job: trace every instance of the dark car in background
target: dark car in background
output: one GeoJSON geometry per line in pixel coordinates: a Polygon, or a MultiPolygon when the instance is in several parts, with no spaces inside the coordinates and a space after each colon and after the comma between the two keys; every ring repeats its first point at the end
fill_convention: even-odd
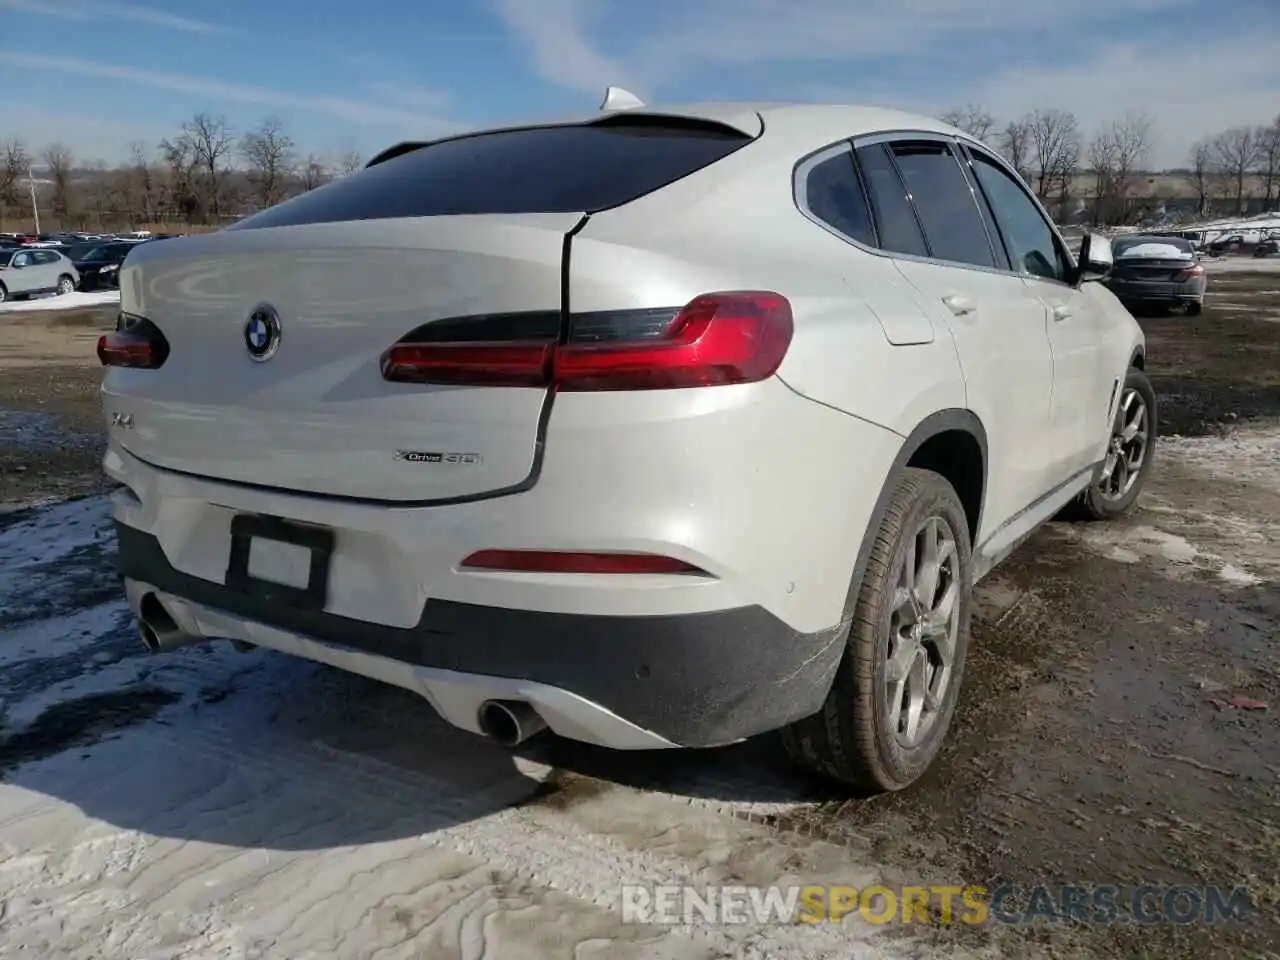
{"type": "Polygon", "coordinates": [[[1256,258],[1260,258],[1270,256],[1280,255],[1280,233],[1270,235],[1255,247],[1252,255],[1256,258]]]}
{"type": "Polygon", "coordinates": [[[80,290],[110,289],[118,287],[119,269],[129,252],[139,244],[129,242],[113,242],[92,246],[72,259],[80,275],[80,290]]]}
{"type": "Polygon", "coordinates": [[[1162,308],[1197,316],[1202,310],[1207,283],[1205,271],[1194,246],[1185,238],[1136,234],[1117,238],[1112,241],[1114,264],[1104,283],[1130,310],[1162,308]]]}

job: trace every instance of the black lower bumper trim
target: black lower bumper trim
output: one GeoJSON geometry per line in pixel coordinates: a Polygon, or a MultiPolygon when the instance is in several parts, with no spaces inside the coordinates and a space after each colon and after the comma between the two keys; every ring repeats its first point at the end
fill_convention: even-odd
{"type": "Polygon", "coordinates": [[[435,599],[427,601],[417,626],[402,628],[374,624],[329,613],[300,610],[267,601],[173,569],[155,537],[116,522],[122,575],[192,602],[335,645],[427,667],[534,681],[571,691],[676,744],[694,747],[716,745],[771,730],[816,712],[821,707],[844,650],[845,627],[838,626],[812,634],[798,633],[758,605],[710,613],[646,617],[560,614],[482,606],[435,599]]]}

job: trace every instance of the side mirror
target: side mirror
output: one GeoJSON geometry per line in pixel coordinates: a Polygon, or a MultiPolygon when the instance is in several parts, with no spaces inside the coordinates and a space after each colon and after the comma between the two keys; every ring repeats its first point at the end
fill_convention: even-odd
{"type": "Polygon", "coordinates": [[[1106,237],[1096,234],[1086,233],[1082,239],[1078,260],[1078,272],[1077,283],[1100,280],[1108,275],[1115,263],[1110,242],[1106,237]]]}

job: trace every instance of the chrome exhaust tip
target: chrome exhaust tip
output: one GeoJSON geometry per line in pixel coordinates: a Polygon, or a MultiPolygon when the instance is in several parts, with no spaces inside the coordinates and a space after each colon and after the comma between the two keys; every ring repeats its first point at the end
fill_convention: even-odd
{"type": "Polygon", "coordinates": [[[479,708],[478,721],[480,728],[486,737],[506,747],[515,747],[548,728],[547,724],[531,705],[521,701],[487,700],[479,708]]]}
{"type": "Polygon", "coordinates": [[[204,641],[205,637],[186,633],[177,624],[161,603],[154,593],[148,593],[140,602],[138,611],[139,633],[143,643],[150,652],[155,653],[165,652],[204,641]]]}

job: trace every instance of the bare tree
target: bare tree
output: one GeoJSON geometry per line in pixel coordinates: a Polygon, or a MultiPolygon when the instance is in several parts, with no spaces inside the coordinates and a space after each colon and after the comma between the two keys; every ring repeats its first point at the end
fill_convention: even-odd
{"type": "Polygon", "coordinates": [[[188,223],[193,222],[202,205],[195,186],[196,154],[194,143],[185,131],[177,137],[163,140],[159,145],[160,154],[167,171],[168,179],[166,204],[170,214],[188,223]]]}
{"type": "Polygon", "coordinates": [[[1024,180],[1031,180],[1031,126],[1027,117],[1008,122],[998,136],[998,149],[1024,180]]]}
{"type": "Polygon", "coordinates": [[[74,206],[71,187],[74,158],[69,148],[61,143],[53,143],[46,147],[41,155],[53,185],[53,212],[60,219],[68,217],[74,206]]]}
{"type": "Polygon", "coordinates": [[[1093,174],[1094,184],[1093,189],[1094,201],[1092,222],[1094,226],[1109,222],[1113,213],[1112,204],[1118,162],[1117,157],[1117,146],[1113,138],[1104,132],[1093,138],[1089,145],[1088,162],[1093,174]]]}
{"type": "Polygon", "coordinates": [[[10,138],[0,148],[0,209],[17,206],[21,203],[20,194],[20,181],[27,176],[30,165],[30,158],[23,143],[15,138],[10,138]]]}
{"type": "Polygon", "coordinates": [[[1028,117],[1031,151],[1035,169],[1037,194],[1046,205],[1052,199],[1065,206],[1069,197],[1071,181],[1079,164],[1082,148],[1078,121],[1073,112],[1057,109],[1037,109],[1028,117]]]}
{"type": "Polygon", "coordinates": [[[307,156],[300,172],[302,191],[309,191],[323,185],[331,179],[330,175],[321,157],[317,154],[312,153],[307,156]]]}
{"type": "Polygon", "coordinates": [[[1247,206],[1246,189],[1247,178],[1260,158],[1260,147],[1255,129],[1250,126],[1238,126],[1225,131],[1213,139],[1213,155],[1215,167],[1223,176],[1230,189],[1227,195],[1236,202],[1238,214],[1245,214],[1247,206]]]}
{"type": "Polygon", "coordinates": [[[349,175],[362,168],[364,162],[360,152],[353,147],[349,147],[339,152],[335,165],[339,176],[349,175]]]}
{"type": "Polygon", "coordinates": [[[1195,192],[1197,200],[1197,217],[1207,216],[1213,180],[1213,151],[1209,140],[1202,140],[1194,144],[1189,154],[1190,170],[1187,176],[1187,181],[1195,192]]]}
{"type": "Polygon", "coordinates": [[[158,209],[158,185],[155,172],[148,156],[147,145],[140,141],[130,143],[130,157],[124,178],[123,189],[125,200],[131,219],[136,219],[143,224],[153,222],[157,219],[158,209]]]}
{"type": "Polygon", "coordinates": [[[996,122],[992,114],[980,106],[973,104],[968,104],[962,107],[954,108],[943,114],[941,118],[944,122],[960,129],[977,139],[986,142],[996,128],[996,122]]]}
{"type": "Polygon", "coordinates": [[[249,165],[248,177],[260,207],[269,207],[283,199],[288,179],[295,165],[295,143],[286,132],[282,120],[273,116],[264,120],[259,127],[245,134],[240,143],[241,153],[249,165]]]}
{"type": "Polygon", "coordinates": [[[233,148],[233,139],[227,120],[222,116],[215,117],[202,112],[183,124],[183,134],[192,146],[195,169],[199,170],[204,203],[216,221],[221,216],[223,185],[229,170],[228,162],[233,148]]]}
{"type": "Polygon", "coordinates": [[[1257,131],[1259,159],[1259,172],[1262,176],[1264,189],[1264,205],[1269,210],[1274,199],[1280,199],[1280,114],[1268,125],[1260,126],[1257,131]]]}

